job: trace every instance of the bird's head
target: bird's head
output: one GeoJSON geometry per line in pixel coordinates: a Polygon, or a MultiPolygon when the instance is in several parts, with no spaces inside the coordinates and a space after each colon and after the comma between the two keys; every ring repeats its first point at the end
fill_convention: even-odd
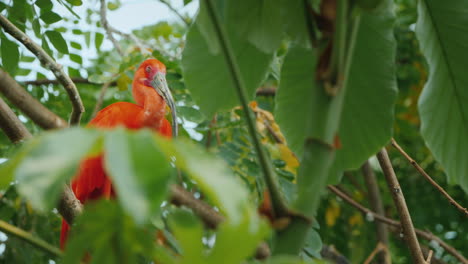
{"type": "Polygon", "coordinates": [[[177,136],[178,132],[177,123],[177,116],[176,112],[175,103],[165,77],[166,73],[166,68],[163,63],[156,59],[147,59],[140,65],[135,75],[135,80],[141,83],[145,87],[151,87],[156,91],[158,95],[162,97],[165,102],[169,107],[171,111],[173,121],[172,123],[172,127],[173,137],[177,136]]]}

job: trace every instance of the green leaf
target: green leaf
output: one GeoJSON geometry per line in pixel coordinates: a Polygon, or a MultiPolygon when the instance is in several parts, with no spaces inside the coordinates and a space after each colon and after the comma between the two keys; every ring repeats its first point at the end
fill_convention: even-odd
{"type": "Polygon", "coordinates": [[[44,32],[54,47],[60,52],[64,54],[68,54],[69,52],[67,44],[65,40],[59,32],[49,30],[49,31],[44,32]]]}
{"type": "Polygon", "coordinates": [[[82,45],[80,43],[73,41],[70,42],[71,47],[75,48],[76,49],[80,50],[82,49],[82,45]]]}
{"type": "Polygon", "coordinates": [[[236,32],[241,38],[246,38],[256,47],[266,53],[272,53],[280,46],[283,38],[283,26],[284,22],[283,11],[289,8],[290,2],[283,0],[255,1],[248,0],[234,1],[227,1],[226,12],[227,13],[226,24],[231,28],[230,32],[236,32]]]}
{"type": "MultiPolygon", "coordinates": [[[[346,93],[343,104],[341,121],[339,126],[338,137],[342,147],[337,149],[335,161],[331,169],[332,173],[331,182],[337,182],[340,170],[352,168],[357,168],[369,157],[380,149],[390,138],[392,134],[393,118],[393,107],[396,97],[396,85],[394,72],[395,42],[393,35],[393,19],[392,6],[388,0],[386,8],[382,8],[374,12],[363,14],[358,32],[348,80],[346,93]]],[[[314,76],[316,56],[312,51],[299,47],[293,47],[286,57],[282,70],[281,83],[276,98],[276,104],[275,115],[290,147],[298,156],[302,155],[304,143],[307,137],[322,138],[319,134],[321,121],[326,115],[321,109],[327,102],[327,96],[319,95],[318,91],[325,92],[322,86],[313,87],[315,80],[314,76]]]]}
{"type": "Polygon", "coordinates": [[[42,34],[41,33],[41,27],[39,19],[34,19],[32,22],[32,26],[34,33],[36,37],[41,38],[42,34]]]}
{"type": "Polygon", "coordinates": [[[104,35],[101,33],[96,32],[95,37],[95,46],[97,50],[100,50],[100,48],[102,44],[104,39],[104,35]]]}
{"type": "Polygon", "coordinates": [[[421,118],[421,133],[427,145],[436,159],[441,163],[447,174],[449,182],[459,184],[468,194],[468,163],[459,161],[462,157],[466,157],[468,146],[468,107],[466,103],[468,96],[468,77],[465,72],[468,67],[468,55],[466,51],[468,38],[468,28],[460,25],[466,25],[468,14],[467,2],[462,0],[454,0],[448,4],[438,1],[423,0],[418,2],[418,19],[416,27],[417,36],[423,53],[429,64],[430,71],[428,80],[419,99],[419,111],[421,118]]]}
{"type": "Polygon", "coordinates": [[[81,6],[83,4],[82,0],[65,0],[73,6],[81,6]]]}
{"type": "Polygon", "coordinates": [[[52,50],[51,50],[47,40],[44,34],[41,39],[41,46],[44,50],[47,53],[51,56],[53,56],[52,50]]]}
{"type": "Polygon", "coordinates": [[[151,259],[153,252],[153,241],[157,231],[150,229],[136,226],[130,217],[124,213],[115,201],[101,200],[96,203],[87,203],[82,215],[77,220],[76,224],[71,231],[65,250],[65,255],[62,261],[65,264],[80,263],[88,252],[92,257],[90,263],[149,263],[137,261],[143,256],[151,259]]]}
{"type": "MultiPolygon", "coordinates": [[[[216,111],[229,109],[239,104],[238,96],[233,85],[232,80],[225,61],[224,56],[219,53],[216,55],[211,54],[205,40],[198,29],[195,25],[188,33],[186,46],[183,52],[182,65],[186,87],[190,91],[193,98],[200,106],[202,111],[207,118],[211,118],[216,111]]],[[[261,83],[265,79],[272,57],[260,51],[244,39],[235,36],[231,34],[231,44],[238,62],[247,92],[250,99],[253,98],[256,89],[261,83]]]]}
{"type": "Polygon", "coordinates": [[[17,43],[11,41],[4,36],[2,36],[0,40],[1,42],[1,52],[2,64],[6,71],[13,75],[16,71],[18,67],[19,59],[20,56],[18,47],[17,43]]]}
{"type": "Polygon", "coordinates": [[[168,190],[168,186],[173,170],[170,165],[170,161],[157,147],[154,143],[153,136],[150,131],[145,130],[134,133],[120,129],[107,133],[105,140],[105,166],[112,178],[119,200],[126,211],[140,224],[159,214],[161,204],[166,197],[168,190]]]}
{"type": "Polygon", "coordinates": [[[206,263],[206,260],[204,260],[204,246],[202,242],[203,237],[204,233],[203,227],[200,221],[190,212],[182,209],[178,209],[173,212],[168,218],[168,223],[171,230],[178,242],[178,244],[182,251],[181,253],[186,260],[190,260],[191,263],[206,263]]]}
{"type": "Polygon", "coordinates": [[[52,9],[53,8],[53,4],[51,0],[37,0],[35,3],[35,5],[42,9],[43,11],[47,11],[52,9]]]}
{"type": "Polygon", "coordinates": [[[200,113],[200,111],[192,107],[180,106],[181,107],[177,107],[177,112],[179,116],[187,120],[192,122],[199,123],[203,122],[205,120],[204,116],[200,113]]]}
{"type": "Polygon", "coordinates": [[[61,16],[56,13],[52,11],[48,11],[41,14],[40,19],[46,23],[47,24],[52,24],[57,22],[61,20],[62,18],[61,16]]]}
{"type": "Polygon", "coordinates": [[[3,190],[7,188],[13,180],[15,173],[16,169],[37,143],[36,141],[27,141],[22,147],[18,149],[12,157],[7,161],[1,164],[0,165],[0,174],[3,177],[0,177],[0,189],[3,190]]]}
{"type": "Polygon", "coordinates": [[[76,172],[79,162],[89,151],[98,139],[100,134],[96,131],[77,128],[72,128],[59,131],[49,132],[31,140],[32,148],[21,161],[15,171],[16,178],[18,181],[18,187],[21,194],[30,200],[31,204],[36,208],[43,211],[49,210],[54,207],[65,182],[71,178],[76,172]]]}
{"type": "Polygon", "coordinates": [[[307,251],[308,254],[313,256],[317,258],[321,258],[320,252],[322,248],[322,241],[319,234],[312,227],[308,232],[305,242],[304,251],[307,251]]]}
{"type": "Polygon", "coordinates": [[[79,64],[82,64],[83,62],[82,57],[78,55],[74,54],[70,54],[70,57],[71,61],[75,62],[79,64]]]}

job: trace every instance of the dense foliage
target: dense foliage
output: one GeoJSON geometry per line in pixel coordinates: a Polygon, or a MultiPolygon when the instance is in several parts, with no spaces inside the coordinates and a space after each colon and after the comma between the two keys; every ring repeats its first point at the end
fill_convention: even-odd
{"type": "MultiPolygon", "coordinates": [[[[465,49],[468,36],[468,3],[463,0],[450,1],[364,0],[273,0],[265,1],[201,0],[196,18],[181,14],[179,20],[158,22],[124,34],[116,30],[112,33],[118,44],[109,42],[109,29],[103,26],[101,3],[110,12],[122,7],[120,1],[94,1],[90,4],[77,0],[15,0],[0,3],[0,12],[58,62],[75,82],[86,110],[79,127],[45,131],[15,105],[5,100],[34,137],[14,145],[5,134],[0,133],[0,220],[22,229],[56,248],[59,243],[61,216],[56,208],[64,184],[72,178],[81,159],[93,153],[104,152],[106,167],[113,180],[119,198],[86,204],[82,215],[78,217],[63,256],[26,242],[0,225],[0,263],[78,263],[86,254],[92,263],[260,263],[254,258],[258,245],[265,241],[273,254],[266,263],[363,263],[377,246],[376,219],[370,214],[363,214],[326,189],[328,184],[336,185],[356,201],[370,209],[371,197],[360,168],[368,159],[375,174],[386,217],[400,219],[384,176],[374,155],[387,145],[392,137],[461,205],[468,205],[468,165],[465,161],[468,148],[468,109],[463,102],[468,96],[466,73],[468,54],[465,49]],[[159,58],[167,67],[167,79],[177,105],[180,138],[168,140],[146,131],[101,131],[83,127],[99,109],[117,101],[133,101],[130,91],[134,70],[147,57],[159,58]],[[193,208],[178,208],[170,199],[172,184],[179,184],[222,214],[225,220],[214,230],[208,228],[193,208]],[[87,11],[77,14],[76,8],[85,4],[87,11]],[[242,99],[249,104],[248,112],[242,105],[242,99]]],[[[468,222],[465,215],[454,207],[394,148],[387,147],[415,227],[432,233],[463,254],[468,253],[468,222]]],[[[61,84],[46,81],[55,77],[21,42],[2,29],[0,33],[1,71],[9,74],[36,99],[64,120],[69,120],[72,104],[61,84]]],[[[399,228],[392,227],[387,247],[392,263],[408,263],[412,260],[399,228]]],[[[421,247],[435,251],[433,259],[449,263],[461,262],[434,240],[419,239],[421,247]]],[[[189,0],[184,0],[184,5],[197,4],[189,0]]]]}

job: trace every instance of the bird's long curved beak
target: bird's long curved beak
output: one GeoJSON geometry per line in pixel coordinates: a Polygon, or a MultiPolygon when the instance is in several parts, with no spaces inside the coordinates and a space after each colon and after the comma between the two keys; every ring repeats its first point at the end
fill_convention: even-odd
{"type": "Polygon", "coordinates": [[[165,74],[161,72],[156,73],[156,74],[151,82],[152,86],[157,92],[165,101],[171,110],[172,120],[172,134],[175,138],[178,134],[177,115],[176,110],[175,103],[170,90],[167,84],[166,77],[165,79],[165,74]]]}

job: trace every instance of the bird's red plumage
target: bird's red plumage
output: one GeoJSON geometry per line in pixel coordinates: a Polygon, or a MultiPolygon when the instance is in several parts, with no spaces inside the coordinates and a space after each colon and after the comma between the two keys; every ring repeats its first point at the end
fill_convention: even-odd
{"type": "MultiPolygon", "coordinates": [[[[147,127],[153,129],[164,136],[171,137],[172,133],[171,125],[167,119],[157,120],[151,119],[150,123],[144,118],[148,118],[147,110],[154,111],[156,106],[165,108],[165,103],[161,103],[159,96],[154,90],[142,90],[148,88],[137,86],[134,81],[134,89],[141,89],[149,98],[145,101],[154,105],[148,107],[142,106],[126,102],[121,102],[115,103],[99,111],[94,119],[87,126],[103,129],[108,129],[123,126],[129,129],[139,129],[147,127]]],[[[99,154],[91,157],[86,157],[80,164],[78,171],[71,184],[72,189],[76,196],[83,204],[90,200],[101,198],[111,198],[115,196],[111,181],[106,174],[103,163],[103,154],[99,154]]],[[[61,248],[64,248],[68,236],[69,226],[67,222],[63,219],[60,241],[61,248]]],[[[138,70],[134,77],[138,79],[138,70]]],[[[147,65],[145,61],[140,68],[147,65]]]]}

